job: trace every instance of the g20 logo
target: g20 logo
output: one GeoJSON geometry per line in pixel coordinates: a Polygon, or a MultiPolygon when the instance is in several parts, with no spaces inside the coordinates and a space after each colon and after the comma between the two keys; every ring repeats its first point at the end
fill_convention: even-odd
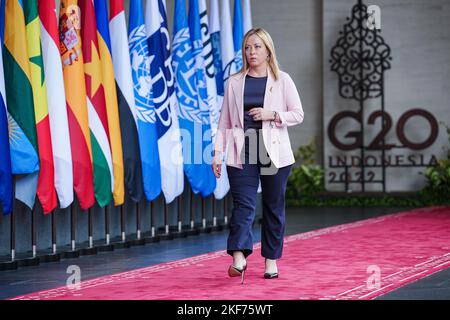
{"type": "MultiPolygon", "coordinates": [[[[422,109],[411,109],[400,116],[395,128],[396,135],[402,146],[413,150],[422,150],[432,145],[435,141],[439,133],[438,122],[430,112],[422,109]],[[420,142],[415,142],[410,140],[405,132],[406,124],[414,117],[420,117],[426,120],[431,128],[427,138],[420,142]]],[[[353,119],[362,124],[361,116],[361,112],[344,111],[335,115],[331,120],[328,127],[328,135],[329,139],[334,146],[339,149],[348,151],[357,149],[363,147],[363,135],[361,131],[350,131],[343,137],[352,139],[351,143],[346,143],[339,140],[336,136],[336,129],[340,121],[348,118],[353,119]]],[[[388,150],[399,146],[392,144],[383,143],[383,139],[389,132],[392,128],[393,124],[392,117],[386,111],[374,111],[368,118],[368,125],[374,125],[376,119],[384,117],[385,122],[381,130],[376,136],[368,145],[367,150],[388,150]]]]}

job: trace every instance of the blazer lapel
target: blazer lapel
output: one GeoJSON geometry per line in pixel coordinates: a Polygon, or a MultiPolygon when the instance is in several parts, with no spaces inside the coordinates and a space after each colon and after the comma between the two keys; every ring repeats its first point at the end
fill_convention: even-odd
{"type": "Polygon", "coordinates": [[[235,105],[239,120],[242,128],[244,127],[243,122],[244,107],[243,104],[244,94],[245,78],[248,72],[248,69],[245,74],[241,74],[238,80],[238,81],[232,83],[231,86],[232,86],[235,98],[235,105]]]}
{"type": "Polygon", "coordinates": [[[264,101],[264,106],[263,106],[265,109],[272,110],[272,100],[273,94],[275,91],[275,87],[277,83],[274,81],[274,77],[269,67],[267,70],[267,76],[268,74],[265,92],[264,101]]]}

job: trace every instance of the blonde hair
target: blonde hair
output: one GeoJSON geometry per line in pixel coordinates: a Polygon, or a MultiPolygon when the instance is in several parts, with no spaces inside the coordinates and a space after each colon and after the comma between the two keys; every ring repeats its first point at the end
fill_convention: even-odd
{"type": "Polygon", "coordinates": [[[248,31],[245,35],[242,44],[242,57],[243,65],[239,73],[246,73],[249,68],[249,64],[246,57],[245,50],[245,46],[247,41],[249,37],[253,35],[257,35],[263,42],[267,49],[269,53],[269,57],[268,64],[271,71],[275,79],[278,80],[280,71],[278,62],[276,57],[274,44],[272,39],[268,32],[262,28],[253,28],[248,31]]]}

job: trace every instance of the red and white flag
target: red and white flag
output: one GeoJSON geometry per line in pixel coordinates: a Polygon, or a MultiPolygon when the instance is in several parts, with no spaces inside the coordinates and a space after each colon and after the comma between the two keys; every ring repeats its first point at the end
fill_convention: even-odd
{"type": "Polygon", "coordinates": [[[46,0],[39,0],[38,5],[41,35],[42,52],[48,99],[48,108],[52,146],[54,165],[54,176],[55,186],[61,208],[66,208],[72,203],[74,198],[73,189],[73,179],[71,147],[64,84],[63,72],[59,48],[59,41],[55,2],[46,0]]]}

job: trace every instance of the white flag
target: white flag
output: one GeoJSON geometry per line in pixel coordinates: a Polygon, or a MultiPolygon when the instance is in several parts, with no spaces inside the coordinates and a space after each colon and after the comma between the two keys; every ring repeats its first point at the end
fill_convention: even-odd
{"type": "Polygon", "coordinates": [[[252,27],[252,22],[251,7],[250,0],[244,0],[244,7],[243,20],[244,30],[244,34],[248,32],[253,26],[252,27]]]}
{"type": "MultiPolygon", "coordinates": [[[[202,27],[202,33],[201,31],[203,46],[203,50],[202,54],[204,58],[207,87],[208,95],[211,99],[211,103],[209,104],[212,134],[213,144],[215,140],[220,113],[220,109],[222,105],[223,95],[220,100],[217,93],[215,65],[212,42],[210,34],[208,18],[206,4],[206,0],[200,0],[199,3],[200,20],[202,27]]],[[[221,199],[225,197],[230,188],[227,173],[224,166],[221,176],[217,181],[216,187],[214,193],[216,199],[221,199]]]]}
{"type": "Polygon", "coordinates": [[[122,1],[110,0],[110,18],[109,25],[111,44],[111,53],[113,62],[115,79],[117,87],[121,135],[123,143],[122,146],[124,170],[124,178],[125,187],[132,200],[136,202],[140,201],[143,195],[142,171],[138,131],[138,123],[133,84],[131,64],[125,14],[122,1]]]}
{"type": "Polygon", "coordinates": [[[234,62],[234,49],[232,28],[231,21],[230,7],[229,0],[221,0],[220,33],[221,49],[222,67],[225,84],[230,75],[234,74],[236,72],[236,68],[234,62]]]}

